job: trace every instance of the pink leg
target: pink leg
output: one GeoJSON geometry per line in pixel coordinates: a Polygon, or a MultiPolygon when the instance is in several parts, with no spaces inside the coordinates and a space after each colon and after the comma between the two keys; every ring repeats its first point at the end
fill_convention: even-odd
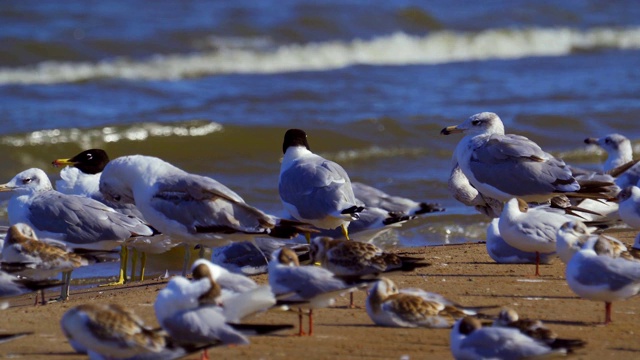
{"type": "Polygon", "coordinates": [[[309,334],[307,335],[312,336],[313,334],[313,325],[312,308],[309,312],[309,334]]]}
{"type": "Polygon", "coordinates": [[[535,276],[540,276],[539,270],[540,256],[539,252],[536,252],[536,267],[535,276]]]}
{"type": "Polygon", "coordinates": [[[298,313],[299,321],[299,331],[298,336],[302,336],[306,334],[305,333],[303,330],[303,314],[302,309],[299,308],[299,315],[298,313]]]}

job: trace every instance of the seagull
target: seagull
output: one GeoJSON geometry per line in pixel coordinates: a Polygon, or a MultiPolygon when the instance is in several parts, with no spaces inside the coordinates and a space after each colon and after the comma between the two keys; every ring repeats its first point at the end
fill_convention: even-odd
{"type": "Polygon", "coordinates": [[[541,320],[527,319],[522,319],[514,309],[510,308],[503,308],[498,317],[493,323],[493,327],[512,328],[517,329],[525,335],[543,342],[555,348],[560,347],[566,347],[569,349],[573,350],[584,347],[587,343],[579,339],[566,339],[558,338],[557,333],[545,326],[541,320]]]}
{"type": "Polygon", "coordinates": [[[605,302],[605,324],[610,323],[612,302],[629,298],[640,293],[640,261],[629,259],[622,256],[616,258],[610,242],[597,237],[590,237],[580,250],[570,260],[566,268],[566,279],[571,290],[579,296],[591,300],[605,302]]]}
{"type": "MultiPolygon", "coordinates": [[[[425,262],[423,258],[403,256],[387,252],[372,244],[353,241],[349,241],[324,237],[316,237],[311,242],[310,254],[313,262],[320,263],[322,267],[330,271],[338,277],[353,278],[360,278],[368,276],[376,277],[383,273],[398,271],[408,272],[423,267],[432,265],[425,262]]],[[[353,293],[350,293],[350,307],[354,307],[353,298],[353,293]]]]}
{"type": "MultiPolygon", "coordinates": [[[[536,262],[536,256],[535,252],[530,252],[522,251],[508,244],[502,237],[499,230],[499,218],[494,218],[487,227],[486,238],[486,247],[488,255],[497,263],[506,264],[532,264],[536,262]]],[[[553,252],[549,253],[540,253],[540,262],[548,265],[554,256],[553,252]]]]}
{"type": "MultiPolygon", "coordinates": [[[[116,158],[110,161],[102,172],[100,183],[100,192],[111,201],[129,203],[134,203],[147,221],[159,229],[162,233],[180,238],[187,248],[194,243],[212,247],[221,246],[231,241],[249,240],[257,236],[270,236],[288,238],[295,236],[299,232],[298,224],[275,218],[248,204],[237,194],[224,185],[211,178],[189,173],[155,157],[136,155],[116,158]]],[[[183,273],[186,275],[190,252],[186,250],[183,273]]]]}
{"type": "MultiPolygon", "coordinates": [[[[13,195],[8,204],[8,215],[10,224],[24,223],[30,226],[40,238],[63,241],[69,249],[111,250],[123,244],[129,238],[141,236],[151,236],[158,233],[139,218],[122,214],[96,200],[74,195],[66,195],[52,189],[50,181],[46,174],[41,169],[31,168],[20,173],[7,183],[0,186],[0,192],[12,191],[13,195]]],[[[124,282],[123,263],[126,259],[121,256],[121,268],[118,283],[124,282]]]]}
{"type": "MultiPolygon", "coordinates": [[[[338,164],[311,152],[307,139],[307,134],[301,129],[289,129],[285,134],[283,145],[284,156],[279,177],[279,193],[284,207],[295,219],[311,224],[320,229],[333,229],[341,227],[345,238],[349,239],[347,228],[350,222],[358,219],[363,207],[358,205],[347,172],[338,164]]],[[[306,233],[307,242],[310,243],[310,234],[306,233]]]]}
{"type": "Polygon", "coordinates": [[[309,309],[309,337],[313,334],[313,316],[312,312],[314,308],[324,308],[334,304],[334,299],[338,294],[355,291],[369,281],[358,279],[348,282],[337,277],[331,271],[315,266],[300,266],[296,253],[290,249],[285,247],[274,252],[269,267],[269,283],[274,294],[280,299],[301,303],[296,305],[299,309],[299,336],[305,335],[302,326],[302,308],[309,309]]]}
{"type": "Polygon", "coordinates": [[[550,344],[523,334],[520,330],[514,328],[492,327],[483,327],[478,319],[470,316],[466,316],[456,322],[450,333],[450,347],[453,357],[457,360],[498,359],[514,359],[539,358],[563,355],[572,352],[575,347],[582,347],[563,344],[550,344]]]}
{"type": "Polygon", "coordinates": [[[176,345],[163,331],[153,330],[146,326],[140,318],[131,311],[119,305],[113,304],[83,304],[66,311],[60,322],[63,332],[73,349],[79,353],[87,353],[91,359],[115,358],[122,359],[177,359],[204,348],[217,345],[217,342],[210,342],[203,347],[193,348],[176,345]]]}
{"type": "Polygon", "coordinates": [[[624,188],[618,195],[619,208],[618,210],[620,217],[624,223],[635,229],[640,229],[640,188],[634,185],[624,188]]]}
{"type": "Polygon", "coordinates": [[[628,251],[627,247],[620,241],[610,236],[599,234],[592,234],[592,231],[582,222],[578,220],[574,220],[565,223],[557,230],[556,241],[557,254],[564,263],[568,264],[574,254],[578,252],[587,241],[590,238],[595,237],[609,242],[612,250],[615,257],[619,257],[624,252],[628,251]]]}
{"type": "MultiPolygon", "coordinates": [[[[60,171],[61,180],[56,181],[56,188],[59,192],[70,195],[78,195],[88,197],[101,202],[119,212],[137,217],[144,220],[143,214],[133,204],[108,201],[99,190],[99,185],[101,173],[110,160],[105,150],[101,149],[90,149],[81,152],[71,158],[56,159],[52,163],[55,167],[66,166],[60,171]]],[[[140,281],[144,281],[147,253],[156,254],[165,252],[178,245],[168,237],[159,234],[150,238],[140,237],[132,238],[127,241],[123,250],[123,255],[128,258],[128,248],[133,248],[131,276],[131,281],[135,280],[136,263],[139,251],[141,260],[140,281]]],[[[127,260],[125,263],[125,274],[127,260]]]]}
{"type": "Polygon", "coordinates": [[[408,198],[390,195],[381,190],[366,184],[359,182],[352,182],[351,184],[355,198],[362,203],[365,208],[374,207],[382,209],[394,214],[400,215],[418,215],[444,211],[439,204],[433,203],[418,202],[408,198]]]}
{"type": "Polygon", "coordinates": [[[186,277],[178,276],[172,278],[164,289],[160,291],[154,304],[157,321],[178,343],[196,345],[217,342],[224,344],[248,344],[249,340],[245,335],[264,334],[285,329],[291,329],[292,325],[277,325],[241,324],[233,323],[258,309],[263,309],[276,303],[272,293],[269,297],[254,297],[255,293],[242,293],[226,302],[223,307],[217,306],[222,289],[212,278],[207,265],[200,264],[194,268],[194,281],[189,281],[186,277]]]}
{"type": "MultiPolygon", "coordinates": [[[[24,269],[13,274],[36,280],[41,280],[48,279],[62,272],[63,285],[61,288],[60,300],[66,301],[69,297],[69,290],[71,278],[71,273],[75,268],[88,265],[88,260],[76,254],[71,253],[52,245],[39,241],[33,229],[26,224],[22,223],[17,223],[10,227],[5,239],[1,256],[3,262],[9,263],[13,266],[19,265],[24,269]]],[[[45,304],[44,293],[42,293],[42,303],[45,304]]]]}
{"type": "Polygon", "coordinates": [[[529,209],[529,205],[521,199],[517,198],[513,198],[506,203],[499,221],[499,228],[502,238],[510,245],[522,251],[532,252],[536,252],[536,269],[535,276],[540,276],[539,271],[540,253],[551,253],[556,251],[556,232],[565,222],[573,220],[561,210],[551,208],[545,205],[529,209]]]}
{"type": "MultiPolygon", "coordinates": [[[[622,135],[614,133],[601,138],[588,138],[584,140],[585,143],[599,146],[607,152],[608,156],[603,166],[603,171],[608,172],[625,165],[633,161],[633,152],[630,140],[622,135]]],[[[640,180],[640,165],[634,164],[633,166],[618,176],[615,182],[620,188],[625,188],[632,185],[637,185],[640,180]]]]}
{"type": "Polygon", "coordinates": [[[456,320],[467,315],[477,315],[476,311],[471,308],[466,308],[449,300],[438,294],[430,293],[420,289],[408,289],[398,290],[394,282],[382,276],[374,285],[368,294],[366,307],[367,313],[374,323],[381,326],[394,327],[407,327],[450,328],[456,320]]]}
{"type": "Polygon", "coordinates": [[[495,113],[483,112],[472,116],[461,125],[445,127],[440,134],[464,133],[465,137],[458,143],[454,155],[463,173],[469,181],[482,195],[505,202],[514,197],[519,197],[528,202],[545,202],[559,193],[579,191],[580,186],[564,162],[543,151],[536,143],[522,136],[505,133],[502,121],[495,113]]]}

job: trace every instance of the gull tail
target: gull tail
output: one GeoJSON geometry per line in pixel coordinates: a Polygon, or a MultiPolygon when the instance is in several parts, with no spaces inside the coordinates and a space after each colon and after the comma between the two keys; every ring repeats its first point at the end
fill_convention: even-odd
{"type": "Polygon", "coordinates": [[[358,213],[363,211],[365,207],[361,206],[357,206],[355,205],[351,207],[343,210],[341,212],[342,215],[350,215],[353,220],[359,219],[359,217],[358,213]]]}
{"type": "Polygon", "coordinates": [[[547,344],[554,349],[565,349],[569,353],[573,352],[574,350],[582,348],[586,346],[587,342],[580,339],[567,339],[557,338],[547,344]]]}
{"type": "Polygon", "coordinates": [[[317,233],[321,232],[310,224],[293,220],[279,219],[274,227],[270,229],[269,236],[277,238],[281,238],[290,239],[296,236],[301,233],[317,233]]]}
{"type": "Polygon", "coordinates": [[[389,213],[389,217],[385,218],[382,222],[385,226],[386,225],[400,224],[405,222],[416,218],[418,216],[412,215],[405,215],[400,213],[390,212],[389,213]]]}

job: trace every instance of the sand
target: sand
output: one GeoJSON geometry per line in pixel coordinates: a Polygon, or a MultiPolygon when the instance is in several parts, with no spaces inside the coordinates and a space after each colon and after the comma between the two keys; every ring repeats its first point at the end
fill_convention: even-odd
{"type": "MultiPolygon", "coordinates": [[[[571,292],[564,279],[564,264],[557,258],[552,264],[541,266],[541,278],[533,278],[534,265],[503,265],[494,263],[486,253],[485,244],[465,244],[461,245],[400,249],[400,253],[423,256],[433,265],[408,274],[394,274],[390,276],[400,287],[419,287],[442,294],[455,301],[470,306],[511,306],[524,317],[541,319],[562,337],[586,339],[588,345],[573,356],[580,359],[609,358],[640,358],[640,343],[635,335],[640,317],[640,300],[634,299],[613,303],[613,324],[603,327],[604,303],[579,299],[571,292]]],[[[276,335],[252,338],[251,345],[210,349],[211,359],[276,359],[280,358],[333,359],[379,358],[384,359],[449,359],[449,329],[422,329],[386,328],[375,326],[363,309],[347,309],[348,297],[340,297],[335,308],[316,310],[314,314],[315,325],[313,337],[291,336],[293,330],[276,335]]],[[[144,282],[110,288],[90,288],[75,291],[67,302],[33,306],[34,295],[26,295],[12,300],[10,308],[1,312],[0,332],[35,331],[33,335],[0,345],[0,355],[4,357],[32,359],[54,359],[85,358],[74,353],[59,328],[59,320],[64,312],[77,305],[93,302],[118,303],[131,308],[151,326],[157,326],[153,310],[155,295],[166,285],[167,279],[151,279],[144,282]]],[[[269,312],[254,316],[249,322],[297,324],[297,316],[291,313],[269,312]]],[[[613,234],[628,243],[632,243],[634,233],[626,231],[613,234]]],[[[365,292],[357,292],[356,303],[364,306],[365,292]]],[[[256,281],[266,283],[266,276],[258,276],[256,281]]],[[[47,293],[52,298],[58,290],[47,293]]],[[[198,354],[187,358],[198,359],[198,354]]]]}

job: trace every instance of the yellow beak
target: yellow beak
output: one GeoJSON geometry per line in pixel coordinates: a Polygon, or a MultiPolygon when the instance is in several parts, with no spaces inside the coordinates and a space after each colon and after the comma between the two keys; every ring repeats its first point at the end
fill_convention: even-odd
{"type": "Polygon", "coordinates": [[[449,135],[455,133],[461,133],[464,131],[455,126],[449,126],[445,128],[439,133],[442,135],[449,135]]]}
{"type": "Polygon", "coordinates": [[[0,186],[0,192],[9,192],[14,190],[15,188],[15,186],[11,186],[7,184],[3,184],[1,185],[0,186]]]}
{"type": "Polygon", "coordinates": [[[70,159],[57,159],[53,161],[52,164],[53,165],[57,167],[62,166],[67,166],[65,165],[71,166],[75,165],[75,162],[70,161],[70,159]]]}

